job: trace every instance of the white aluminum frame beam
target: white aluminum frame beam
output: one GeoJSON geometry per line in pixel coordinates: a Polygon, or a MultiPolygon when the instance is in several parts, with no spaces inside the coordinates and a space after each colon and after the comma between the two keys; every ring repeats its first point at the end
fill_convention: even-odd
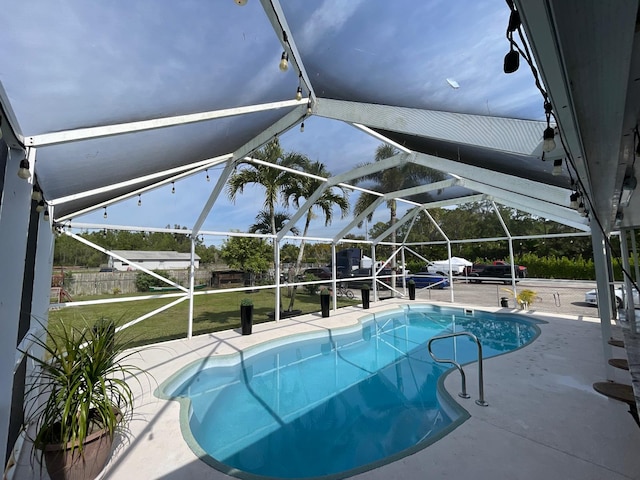
{"type": "Polygon", "coordinates": [[[409,221],[414,220],[416,216],[422,209],[418,206],[408,211],[393,225],[388,228],[381,234],[373,240],[373,245],[377,245],[394,231],[409,221]]]}
{"type": "Polygon", "coordinates": [[[345,227],[335,236],[333,241],[337,241],[341,239],[362,221],[380,205],[384,200],[381,196],[372,202],[365,210],[358,215],[345,227]]]}
{"type": "Polygon", "coordinates": [[[467,203],[479,202],[487,199],[488,196],[484,194],[478,194],[474,195],[470,195],[465,197],[454,198],[445,200],[426,203],[421,206],[426,209],[435,208],[442,208],[444,207],[461,205],[467,203]]]}
{"type": "Polygon", "coordinates": [[[191,235],[197,235],[223,189],[236,164],[233,160],[229,160],[227,163],[211,193],[192,229],[191,235]]]}
{"type": "Polygon", "coordinates": [[[148,120],[69,130],[25,137],[25,146],[43,146],[111,136],[136,132],[145,131],[229,117],[283,108],[298,107],[302,101],[290,100],[211,111],[160,118],[148,120]]]}
{"type": "MultiPolygon", "coordinates": [[[[311,208],[326,189],[335,186],[343,187],[382,196],[381,194],[363,189],[344,183],[348,180],[358,178],[390,168],[402,165],[408,161],[408,156],[405,154],[398,154],[383,160],[359,167],[348,172],[328,178],[324,178],[316,175],[312,175],[292,169],[281,166],[273,165],[266,162],[253,159],[249,160],[255,163],[258,163],[294,173],[300,175],[307,176],[325,182],[312,195],[294,214],[283,228],[278,233],[278,241],[280,241],[296,224],[307,212],[311,208]]],[[[334,238],[334,242],[338,239],[334,238]]]]}
{"type": "Polygon", "coordinates": [[[69,236],[82,243],[101,252],[118,259],[126,262],[132,265],[137,269],[142,271],[166,283],[175,287],[183,292],[188,293],[188,289],[173,281],[164,277],[149,269],[137,263],[125,258],[86,239],[76,234],[65,230],[64,233],[69,236]]]}
{"type": "Polygon", "coordinates": [[[404,146],[369,128],[361,124],[355,123],[351,123],[351,125],[369,135],[392,146],[400,151],[410,154],[414,152],[413,151],[404,146]]]}
{"type": "Polygon", "coordinates": [[[485,169],[471,165],[464,164],[457,162],[426,154],[416,153],[412,161],[417,164],[432,168],[458,176],[462,179],[469,179],[510,192],[516,193],[527,192],[527,196],[558,205],[568,204],[568,199],[567,190],[563,188],[544,184],[515,176],[485,169]]]}
{"type": "Polygon", "coordinates": [[[590,231],[590,227],[587,219],[579,215],[575,210],[568,207],[569,192],[565,192],[567,205],[557,205],[531,196],[516,192],[509,191],[492,185],[488,185],[474,180],[470,180],[462,178],[459,184],[468,188],[491,196],[503,205],[521,210],[539,216],[585,231],[590,231]]]}
{"type": "MultiPolygon", "coordinates": [[[[135,185],[171,175],[172,177],[162,181],[127,194],[110,201],[111,203],[135,196],[171,182],[191,175],[213,167],[229,159],[231,154],[226,154],[217,157],[174,168],[135,178],[122,182],[62,197],[47,199],[47,204],[52,205],[58,205],[77,200],[135,185]]],[[[92,209],[98,208],[94,206],[92,209]]]]}
{"type": "Polygon", "coordinates": [[[306,104],[302,105],[300,102],[296,101],[296,108],[289,112],[270,126],[233,152],[233,158],[238,159],[243,158],[269,141],[287,131],[297,124],[300,120],[305,118],[306,112],[306,104]]]}
{"type": "Polygon", "coordinates": [[[0,137],[2,137],[9,148],[18,149],[24,149],[24,138],[18,121],[2,83],[0,81],[0,104],[1,110],[0,115],[2,123],[0,125],[0,137]]]}
{"type": "MultiPolygon", "coordinates": [[[[161,181],[145,187],[134,190],[126,194],[107,200],[95,204],[89,207],[74,211],[63,216],[54,219],[59,223],[78,216],[86,214],[99,209],[103,208],[156,189],[180,179],[188,177],[214,166],[228,158],[228,154],[222,157],[218,157],[218,160],[212,162],[207,159],[205,166],[201,166],[180,174],[173,176],[161,181]]],[[[109,191],[118,186],[109,186],[104,188],[96,189],[104,192],[109,191]]],[[[155,177],[163,177],[171,170],[169,170],[152,175],[155,177]]],[[[138,178],[124,183],[132,185],[139,183],[138,178]]],[[[61,204],[59,200],[51,203],[47,202],[50,207],[61,204]]],[[[78,195],[88,196],[83,193],[78,195]]],[[[122,184],[117,185],[122,186],[122,184]]]]}
{"type": "Polygon", "coordinates": [[[506,200],[492,195],[491,198],[508,207],[512,208],[532,214],[585,232],[591,232],[591,228],[588,220],[577,213],[568,212],[564,209],[558,208],[556,212],[551,212],[548,205],[536,205],[535,201],[528,199],[522,201],[506,200]],[[559,214],[566,213],[575,217],[574,220],[559,214]]]}
{"type": "Polygon", "coordinates": [[[285,15],[280,4],[279,0],[261,0],[262,6],[273,27],[275,32],[289,57],[289,62],[294,65],[309,91],[312,103],[315,103],[316,97],[312,85],[302,61],[302,57],[298,49],[285,15]],[[286,32],[287,40],[285,43],[282,32],[286,32]]]}
{"type": "Polygon", "coordinates": [[[318,98],[315,111],[317,115],[368,127],[400,132],[412,135],[440,139],[452,142],[525,155],[532,155],[542,139],[542,133],[546,127],[546,122],[436,111],[346,101],[323,98],[318,98]],[[497,132],[493,135],[488,135],[487,132],[497,132]],[[509,132],[508,136],[503,132],[509,132]]]}

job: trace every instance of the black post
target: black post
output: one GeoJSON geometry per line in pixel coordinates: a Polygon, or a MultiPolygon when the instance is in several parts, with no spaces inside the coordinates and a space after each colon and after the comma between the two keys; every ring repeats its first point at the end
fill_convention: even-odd
{"type": "Polygon", "coordinates": [[[363,309],[369,309],[370,299],[370,290],[368,289],[361,289],[361,295],[362,299],[363,309]]]}
{"type": "Polygon", "coordinates": [[[409,299],[411,300],[415,300],[416,296],[416,287],[415,283],[411,282],[409,284],[408,282],[409,299]]]}
{"type": "Polygon", "coordinates": [[[241,323],[242,335],[248,335],[252,333],[252,325],[253,305],[241,305],[241,323]]]}
{"type": "Polygon", "coordinates": [[[330,296],[328,291],[327,290],[323,290],[320,295],[320,301],[321,307],[322,317],[329,317],[330,313],[330,296]]]}

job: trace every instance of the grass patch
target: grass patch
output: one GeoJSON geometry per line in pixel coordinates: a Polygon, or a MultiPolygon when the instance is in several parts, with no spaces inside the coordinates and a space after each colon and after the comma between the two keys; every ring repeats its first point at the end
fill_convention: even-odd
{"type": "MultiPolygon", "coordinates": [[[[275,289],[258,290],[253,293],[241,292],[227,292],[194,296],[193,335],[199,335],[222,330],[240,328],[240,305],[243,298],[252,298],[254,305],[253,324],[271,321],[267,315],[274,312],[275,298],[275,289]]],[[[92,324],[100,318],[110,318],[120,325],[127,323],[145,314],[175,301],[176,297],[114,303],[61,308],[49,312],[49,325],[63,322],[68,325],[80,326],[92,324]]],[[[187,338],[189,302],[188,298],[180,304],[142,321],[125,330],[129,338],[134,338],[137,345],[150,344],[180,338],[187,338]]],[[[320,312],[320,294],[313,295],[298,291],[295,298],[294,309],[301,310],[303,314],[320,312]]],[[[358,304],[360,300],[349,300],[344,297],[338,299],[338,307],[358,304]]],[[[287,310],[290,298],[284,295],[284,288],[281,292],[281,310],[287,310]]],[[[84,297],[76,300],[86,300],[102,298],[118,298],[118,296],[101,296],[84,297]]]]}

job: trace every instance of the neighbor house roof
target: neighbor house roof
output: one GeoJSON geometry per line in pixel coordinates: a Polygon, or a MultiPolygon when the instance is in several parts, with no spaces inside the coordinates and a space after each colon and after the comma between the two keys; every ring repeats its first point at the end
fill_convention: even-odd
{"type": "MultiPolygon", "coordinates": [[[[132,261],[172,261],[177,260],[190,262],[190,253],[182,253],[174,251],[146,251],[124,250],[113,250],[113,253],[132,261]]],[[[194,256],[195,260],[200,260],[199,256],[196,253],[194,256]]]]}

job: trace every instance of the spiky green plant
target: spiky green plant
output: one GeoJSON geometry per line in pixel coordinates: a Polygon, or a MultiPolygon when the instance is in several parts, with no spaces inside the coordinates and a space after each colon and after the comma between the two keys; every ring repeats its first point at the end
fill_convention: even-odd
{"type": "Polygon", "coordinates": [[[542,300],[535,291],[528,289],[524,289],[520,291],[516,296],[513,290],[509,288],[503,288],[502,290],[511,294],[515,299],[518,305],[524,306],[528,306],[532,304],[536,301],[542,300]]]}
{"type": "Polygon", "coordinates": [[[143,370],[126,362],[136,351],[125,351],[131,343],[116,335],[116,324],[111,320],[102,318],[92,325],[87,324],[81,328],[62,326],[51,330],[43,326],[44,333],[42,337],[32,335],[31,344],[43,352],[42,357],[26,351],[22,352],[37,365],[33,374],[29,395],[46,395],[46,400],[28,405],[25,414],[25,424],[35,424],[34,446],[42,453],[48,445],[67,444],[73,454],[83,455],[84,441],[93,432],[104,429],[112,439],[117,429],[131,418],[134,395],[127,380],[132,379],[143,370]]]}

